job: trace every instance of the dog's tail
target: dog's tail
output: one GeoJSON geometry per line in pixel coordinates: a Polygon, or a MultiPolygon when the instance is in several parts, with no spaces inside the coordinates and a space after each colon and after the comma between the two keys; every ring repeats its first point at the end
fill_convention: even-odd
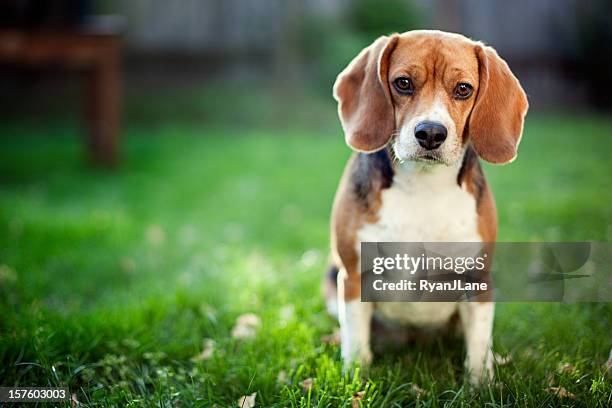
{"type": "Polygon", "coordinates": [[[337,277],[339,272],[339,268],[333,263],[328,267],[324,277],[323,286],[323,290],[326,303],[326,308],[329,314],[334,317],[338,318],[338,310],[337,287],[337,277]]]}

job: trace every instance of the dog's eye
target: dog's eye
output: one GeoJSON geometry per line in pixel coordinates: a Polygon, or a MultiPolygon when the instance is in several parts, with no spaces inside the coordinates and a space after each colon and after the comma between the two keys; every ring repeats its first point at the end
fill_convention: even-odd
{"type": "Polygon", "coordinates": [[[393,83],[397,91],[402,94],[408,95],[412,95],[414,91],[414,88],[412,82],[409,78],[405,77],[400,77],[396,79],[395,79],[393,83]]]}
{"type": "Polygon", "coordinates": [[[458,99],[465,99],[469,98],[472,94],[473,90],[473,88],[470,84],[466,83],[459,83],[455,88],[454,93],[454,97],[458,99]]]}

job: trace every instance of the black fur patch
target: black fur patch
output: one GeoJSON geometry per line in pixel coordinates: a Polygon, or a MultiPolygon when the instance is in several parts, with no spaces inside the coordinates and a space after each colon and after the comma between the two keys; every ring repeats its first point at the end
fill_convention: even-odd
{"type": "Polygon", "coordinates": [[[337,284],[337,278],[339,271],[338,267],[334,265],[330,265],[326,273],[327,279],[328,279],[332,282],[334,286],[337,284]]]}
{"type": "Polygon", "coordinates": [[[379,186],[382,190],[390,187],[392,183],[394,174],[391,159],[387,150],[384,149],[377,152],[368,154],[366,153],[358,153],[356,159],[356,163],[353,170],[352,177],[353,188],[358,200],[367,206],[369,196],[373,191],[375,186],[379,186]]]}
{"type": "Polygon", "coordinates": [[[472,146],[468,146],[464,155],[463,162],[457,177],[457,182],[460,187],[469,173],[471,177],[471,181],[473,185],[477,206],[478,205],[483,193],[485,185],[485,180],[477,154],[472,146]]]}

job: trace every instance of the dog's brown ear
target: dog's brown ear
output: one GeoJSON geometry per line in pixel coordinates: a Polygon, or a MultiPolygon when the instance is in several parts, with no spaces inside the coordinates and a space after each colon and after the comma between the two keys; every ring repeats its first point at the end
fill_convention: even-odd
{"type": "Polygon", "coordinates": [[[399,35],[379,37],[373,44],[366,48],[356,57],[350,63],[338,76],[334,85],[333,92],[334,97],[339,103],[338,111],[347,144],[355,150],[365,152],[373,152],[381,149],[386,145],[395,129],[394,110],[388,86],[388,76],[389,58],[398,41],[399,35]]]}
{"type": "Polygon", "coordinates": [[[469,135],[476,150],[481,157],[488,162],[501,164],[513,161],[517,154],[517,149],[521,139],[525,115],[528,108],[527,97],[518,80],[510,70],[506,62],[502,60],[493,48],[477,44],[476,50],[479,66],[480,83],[477,98],[469,122],[469,135]]]}

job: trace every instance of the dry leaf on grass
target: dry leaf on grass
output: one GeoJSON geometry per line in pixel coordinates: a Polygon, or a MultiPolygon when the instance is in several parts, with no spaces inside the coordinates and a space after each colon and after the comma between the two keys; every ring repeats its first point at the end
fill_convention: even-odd
{"type": "Polygon", "coordinates": [[[70,404],[71,402],[71,407],[78,407],[80,406],[80,402],[78,401],[76,393],[72,393],[71,395],[70,404]]]}
{"type": "Polygon", "coordinates": [[[513,360],[511,355],[509,354],[505,356],[503,356],[497,353],[494,353],[494,359],[495,363],[501,366],[508,364],[513,360]]]}
{"type": "Polygon", "coordinates": [[[536,350],[530,347],[527,347],[523,350],[522,355],[524,358],[533,359],[537,359],[540,357],[540,353],[536,350]]]}
{"type": "Polygon", "coordinates": [[[279,322],[284,325],[285,325],[293,319],[295,315],[295,307],[292,305],[287,305],[283,307],[282,307],[279,312],[279,322]]]}
{"type": "Polygon", "coordinates": [[[238,407],[245,408],[252,408],[256,405],[255,401],[257,393],[255,392],[253,393],[242,397],[238,399],[237,403],[238,407]]]}
{"type": "Polygon", "coordinates": [[[499,392],[503,392],[504,391],[506,387],[504,383],[495,381],[497,382],[492,383],[494,384],[493,385],[499,392]]]}
{"type": "Polygon", "coordinates": [[[17,280],[17,275],[14,269],[7,265],[3,264],[4,265],[0,265],[0,283],[15,283],[17,280]]]}
{"type": "Polygon", "coordinates": [[[304,392],[307,392],[311,390],[314,384],[314,382],[313,378],[307,378],[299,383],[299,384],[302,388],[304,392]]]}
{"type": "Polygon", "coordinates": [[[545,389],[546,391],[547,392],[553,395],[555,395],[561,398],[566,398],[575,399],[576,397],[575,395],[567,390],[563,387],[549,387],[545,389]]]}
{"type": "Polygon", "coordinates": [[[284,370],[280,370],[277,376],[277,383],[280,384],[287,384],[289,383],[289,379],[286,371],[284,370]]]}
{"type": "Polygon", "coordinates": [[[359,408],[359,401],[363,400],[365,393],[365,391],[360,391],[355,393],[354,392],[352,399],[352,408],[359,408]]]}
{"type": "Polygon", "coordinates": [[[557,373],[572,373],[577,369],[572,364],[568,363],[560,363],[557,371],[559,372],[557,373]]]}
{"type": "Polygon", "coordinates": [[[201,353],[193,357],[192,358],[191,360],[195,362],[204,361],[209,359],[213,356],[215,349],[215,341],[211,339],[204,339],[203,344],[203,349],[201,353]]]}
{"type": "Polygon", "coordinates": [[[242,315],[237,318],[236,323],[232,330],[231,334],[233,338],[242,339],[246,339],[250,338],[255,337],[257,330],[261,325],[261,319],[256,315],[252,313],[248,313],[242,315]]]}
{"type": "Polygon", "coordinates": [[[425,396],[427,393],[427,391],[423,389],[416,384],[412,383],[411,386],[411,390],[418,398],[425,396]]]}
{"type": "Polygon", "coordinates": [[[163,245],[166,239],[166,235],[164,230],[161,226],[156,224],[151,224],[153,225],[148,226],[145,233],[146,239],[148,243],[154,246],[158,246],[163,245]]]}
{"type": "Polygon", "coordinates": [[[332,345],[339,345],[340,343],[340,333],[339,329],[335,329],[333,333],[326,335],[325,335],[321,337],[321,341],[323,344],[332,345]]]}

